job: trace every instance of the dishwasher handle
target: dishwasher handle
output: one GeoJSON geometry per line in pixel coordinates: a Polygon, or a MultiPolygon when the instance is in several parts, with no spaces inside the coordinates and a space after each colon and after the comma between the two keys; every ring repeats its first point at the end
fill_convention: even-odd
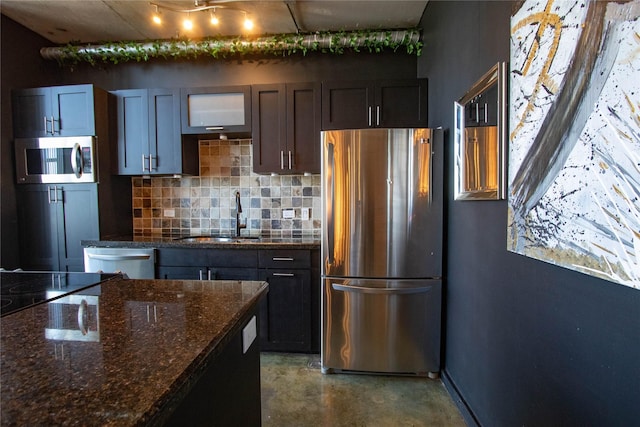
{"type": "Polygon", "coordinates": [[[86,257],[93,259],[107,261],[115,261],[138,260],[149,260],[151,257],[151,255],[145,254],[140,254],[118,255],[94,254],[88,253],[86,257]]]}
{"type": "Polygon", "coordinates": [[[432,288],[432,286],[417,287],[399,288],[366,287],[360,286],[343,285],[336,283],[332,283],[332,288],[338,291],[358,293],[393,295],[400,295],[422,293],[429,292],[432,288]]]}

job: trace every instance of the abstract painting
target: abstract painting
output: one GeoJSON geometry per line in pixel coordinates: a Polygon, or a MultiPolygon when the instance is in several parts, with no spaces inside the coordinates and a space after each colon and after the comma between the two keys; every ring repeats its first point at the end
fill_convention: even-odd
{"type": "Polygon", "coordinates": [[[508,250],[640,290],[640,0],[617,3],[604,1],[525,0],[517,4],[511,19],[509,87],[508,250]]]}

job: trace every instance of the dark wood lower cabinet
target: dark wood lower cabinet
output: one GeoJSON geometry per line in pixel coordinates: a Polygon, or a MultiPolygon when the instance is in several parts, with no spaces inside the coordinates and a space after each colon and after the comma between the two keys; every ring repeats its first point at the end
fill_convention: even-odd
{"type": "Polygon", "coordinates": [[[260,303],[260,326],[259,333],[261,350],[266,351],[297,352],[319,352],[320,330],[320,302],[319,269],[320,255],[318,250],[298,249],[245,249],[158,248],[157,255],[156,277],[160,279],[187,280],[262,280],[269,283],[269,291],[260,303]]]}
{"type": "Polygon", "coordinates": [[[186,280],[258,280],[257,261],[257,251],[253,250],[219,249],[192,249],[160,248],[157,252],[158,259],[157,263],[156,276],[161,279],[186,280]]]}
{"type": "Polygon", "coordinates": [[[79,272],[84,271],[83,249],[81,245],[81,239],[99,239],[100,231],[98,205],[98,189],[96,184],[59,184],[43,185],[36,184],[21,186],[17,192],[21,239],[21,268],[30,270],[71,271],[79,272]]]}
{"type": "Polygon", "coordinates": [[[269,291],[262,301],[260,309],[261,322],[260,331],[261,348],[266,351],[310,352],[311,348],[311,274],[309,270],[291,270],[261,270],[259,279],[269,282],[269,291]]]}
{"type": "MultiPolygon", "coordinates": [[[[243,335],[241,327],[224,347],[221,353],[213,356],[201,373],[194,374],[197,379],[190,390],[185,390],[185,397],[172,415],[164,424],[170,426],[261,426],[260,351],[259,343],[257,339],[253,342],[246,352],[243,352],[243,335]]],[[[253,310],[242,324],[246,325],[255,315],[257,322],[257,310],[253,310]]]]}

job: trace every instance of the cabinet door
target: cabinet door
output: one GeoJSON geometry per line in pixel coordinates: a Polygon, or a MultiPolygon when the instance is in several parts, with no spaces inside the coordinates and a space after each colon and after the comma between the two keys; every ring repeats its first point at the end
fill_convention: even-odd
{"type": "Polygon", "coordinates": [[[309,351],[311,347],[310,338],[311,334],[310,274],[310,270],[262,270],[260,279],[269,282],[269,290],[266,296],[261,302],[260,317],[260,331],[261,349],[269,351],[309,351]]]}
{"type": "Polygon", "coordinates": [[[286,128],[287,136],[286,158],[292,157],[291,172],[300,173],[320,173],[320,134],[321,112],[321,88],[319,83],[298,83],[296,84],[287,84],[286,93],[287,124],[286,128]]]}
{"type": "Polygon", "coordinates": [[[157,266],[157,278],[161,279],[180,280],[198,280],[207,279],[207,267],[185,266],[157,266]]]}
{"type": "Polygon", "coordinates": [[[286,100],[284,84],[271,84],[267,85],[252,85],[252,121],[253,171],[257,173],[281,173],[283,169],[283,157],[286,147],[286,100]]]}
{"type": "Polygon", "coordinates": [[[374,87],[373,83],[363,82],[328,82],[322,84],[322,130],[349,129],[357,129],[366,128],[372,126],[372,119],[374,100],[374,87]]]}
{"type": "Polygon", "coordinates": [[[180,106],[179,89],[150,89],[149,94],[149,139],[151,174],[177,174],[182,173],[182,146],[180,126],[180,106]]]}
{"type": "Polygon", "coordinates": [[[117,108],[117,125],[118,175],[139,175],[143,173],[143,165],[148,170],[149,140],[149,109],[148,90],[144,89],[137,90],[124,90],[111,92],[116,96],[117,108]]]}
{"type": "Polygon", "coordinates": [[[183,134],[217,134],[238,133],[249,134],[251,130],[251,86],[246,85],[242,86],[209,87],[195,88],[182,88],[181,93],[181,130],[183,134]]]}
{"type": "Polygon", "coordinates": [[[21,267],[26,270],[44,270],[55,271],[59,270],[58,256],[57,207],[55,203],[56,192],[54,186],[38,185],[24,185],[19,188],[17,194],[20,237],[21,267]]]}
{"type": "Polygon", "coordinates": [[[54,116],[54,131],[56,136],[72,136],[95,135],[95,118],[93,89],[93,85],[73,85],[69,86],[57,86],[51,88],[51,99],[54,116]]]}
{"type": "Polygon", "coordinates": [[[52,135],[52,125],[51,121],[53,114],[50,99],[50,88],[35,88],[31,89],[14,90],[12,96],[13,130],[15,138],[43,137],[52,135]]]}
{"type": "Polygon", "coordinates": [[[97,184],[73,184],[58,188],[56,197],[58,208],[58,248],[60,271],[84,271],[84,255],[81,240],[96,240],[100,239],[99,230],[99,221],[97,184]]]}
{"type": "Polygon", "coordinates": [[[376,86],[375,105],[373,119],[374,126],[379,127],[410,128],[427,127],[427,79],[409,79],[407,80],[395,80],[379,81],[376,86]]]}
{"type": "Polygon", "coordinates": [[[210,267],[208,270],[210,273],[211,280],[258,280],[258,270],[249,268],[237,268],[215,267],[210,267]]]}

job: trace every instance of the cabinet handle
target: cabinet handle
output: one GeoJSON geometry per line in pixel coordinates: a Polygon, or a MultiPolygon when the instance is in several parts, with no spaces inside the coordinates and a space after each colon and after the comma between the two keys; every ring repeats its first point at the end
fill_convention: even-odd
{"type": "Polygon", "coordinates": [[[372,125],[372,109],[370,105],[368,108],[368,126],[371,127],[372,125]]]}
{"type": "Polygon", "coordinates": [[[146,157],[143,153],[142,158],[142,171],[144,172],[146,169],[146,157]]]}
{"type": "Polygon", "coordinates": [[[380,124],[380,105],[376,106],[376,125],[379,126],[380,124]]]}
{"type": "Polygon", "coordinates": [[[58,190],[57,186],[52,187],[48,186],[48,200],[49,204],[56,203],[57,203],[61,200],[58,197],[58,190]],[[53,199],[51,196],[51,191],[53,188],[53,199]]]}
{"type": "Polygon", "coordinates": [[[157,169],[157,156],[155,156],[149,155],[149,170],[150,172],[153,171],[153,161],[155,158],[156,164],[156,171],[157,169]]]}
{"type": "Polygon", "coordinates": [[[272,260],[275,261],[294,261],[294,258],[292,257],[273,257],[272,260]]]}
{"type": "Polygon", "coordinates": [[[208,280],[212,280],[212,274],[211,270],[208,270],[207,273],[207,278],[208,280]]]}
{"type": "Polygon", "coordinates": [[[284,152],[282,149],[280,153],[281,154],[280,157],[280,168],[283,169],[284,169],[284,152]]]}
{"type": "Polygon", "coordinates": [[[488,123],[488,105],[486,102],[484,105],[484,119],[485,123],[488,123]]]}
{"type": "Polygon", "coordinates": [[[203,280],[203,271],[201,270],[199,270],[199,280],[203,280]]]}
{"type": "MultiPolygon", "coordinates": [[[[153,308],[153,319],[154,323],[157,323],[157,307],[154,303],[153,308]]],[[[151,306],[147,305],[147,322],[150,323],[151,323],[150,311],[150,307],[151,306]]]]}
{"type": "MultiPolygon", "coordinates": [[[[52,135],[55,135],[56,131],[55,127],[55,123],[56,121],[52,115],[51,117],[51,121],[52,135]]],[[[56,120],[59,122],[58,131],[59,134],[60,132],[59,133],[60,128],[60,120],[56,120]]]]}
{"type": "Polygon", "coordinates": [[[46,116],[43,116],[44,120],[45,134],[49,135],[55,135],[54,120],[53,116],[52,115],[49,121],[49,118],[48,120],[46,116]],[[49,125],[48,127],[49,122],[50,121],[51,123],[51,130],[49,130],[49,125]]]}
{"type": "Polygon", "coordinates": [[[479,104],[477,103],[475,103],[476,117],[476,123],[478,123],[480,122],[479,111],[479,104]]]}
{"type": "Polygon", "coordinates": [[[211,131],[216,130],[224,130],[224,127],[222,126],[214,126],[210,127],[205,127],[205,130],[211,131]]]}
{"type": "Polygon", "coordinates": [[[292,152],[290,151],[288,151],[288,158],[289,170],[293,169],[292,168],[292,152]]]}
{"type": "Polygon", "coordinates": [[[288,277],[292,277],[295,275],[292,273],[273,273],[273,276],[279,276],[288,277]]]}

